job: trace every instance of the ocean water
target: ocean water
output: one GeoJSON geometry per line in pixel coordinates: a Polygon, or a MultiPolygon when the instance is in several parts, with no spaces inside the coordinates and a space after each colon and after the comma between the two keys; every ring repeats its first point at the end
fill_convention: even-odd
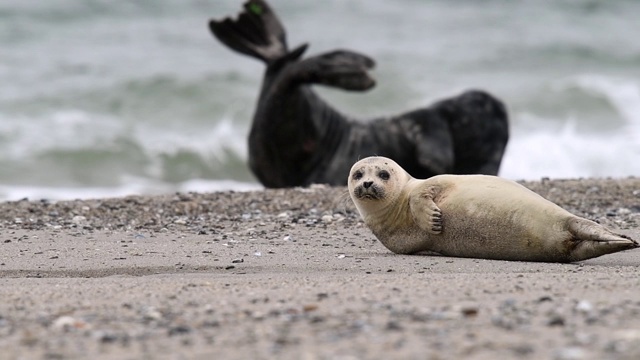
{"type": "MultiPolygon", "coordinates": [[[[228,50],[208,33],[207,19],[237,14],[241,0],[144,0],[121,2],[102,0],[0,1],[0,200],[35,199],[65,199],[165,193],[183,191],[243,190],[261,188],[247,166],[247,136],[264,68],[260,62],[228,50]]],[[[323,1],[275,0],[270,1],[286,27],[290,46],[310,42],[309,55],[344,47],[368,54],[378,62],[373,74],[378,86],[365,93],[353,93],[318,87],[318,91],[341,111],[363,119],[406,111],[471,88],[487,89],[507,103],[511,117],[511,137],[499,175],[513,179],[640,176],[640,1],[550,0],[527,1],[491,0],[327,0],[323,1]]]]}

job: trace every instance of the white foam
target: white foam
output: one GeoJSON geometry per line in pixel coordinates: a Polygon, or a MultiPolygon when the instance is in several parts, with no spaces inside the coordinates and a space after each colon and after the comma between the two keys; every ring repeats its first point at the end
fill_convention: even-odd
{"type": "Polygon", "coordinates": [[[197,192],[201,193],[233,190],[234,191],[250,191],[264,189],[260,184],[235,181],[231,180],[210,180],[196,179],[177,184],[172,184],[141,180],[114,187],[63,187],[29,186],[0,185],[0,201],[16,201],[26,198],[33,201],[44,199],[52,201],[120,197],[132,195],[155,195],[179,192],[197,192]]]}
{"type": "MultiPolygon", "coordinates": [[[[602,177],[619,177],[636,176],[640,174],[640,143],[633,143],[634,135],[627,132],[622,128],[606,136],[597,133],[583,134],[576,131],[575,121],[568,119],[560,129],[541,128],[533,130],[515,129],[511,137],[507,150],[503,159],[500,175],[506,178],[536,180],[542,177],[559,178],[602,177]]],[[[521,114],[525,122],[534,123],[542,123],[543,121],[530,114],[521,114]]]]}
{"type": "Polygon", "coordinates": [[[47,116],[33,117],[11,117],[0,113],[0,136],[4,137],[1,156],[13,160],[27,158],[36,153],[41,153],[51,150],[68,150],[93,149],[110,146],[123,138],[128,139],[140,146],[150,156],[165,154],[171,155],[183,150],[188,150],[204,156],[211,154],[223,161],[225,151],[230,151],[242,158],[247,156],[245,128],[236,127],[229,117],[222,118],[207,129],[201,129],[194,127],[181,126],[177,129],[154,126],[142,123],[127,126],[124,121],[113,118],[107,115],[89,113],[76,109],[62,109],[47,116]]]}
{"type": "Polygon", "coordinates": [[[640,86],[637,81],[633,81],[593,74],[589,74],[569,78],[562,80],[558,83],[558,88],[575,86],[595,96],[603,98],[609,102],[609,103],[626,123],[624,130],[630,132],[636,145],[640,144],[640,86]]]}

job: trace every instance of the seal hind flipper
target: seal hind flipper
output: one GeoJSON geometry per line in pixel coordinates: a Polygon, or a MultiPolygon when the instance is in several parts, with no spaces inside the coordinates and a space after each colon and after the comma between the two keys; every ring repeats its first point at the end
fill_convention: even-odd
{"type": "Polygon", "coordinates": [[[578,261],[630,249],[636,248],[640,246],[636,241],[625,235],[616,234],[611,232],[602,226],[590,220],[579,218],[574,218],[569,221],[568,226],[568,230],[573,237],[570,241],[573,245],[570,256],[571,261],[578,261]]]}
{"type": "Polygon", "coordinates": [[[302,83],[307,83],[320,84],[340,88],[345,90],[358,91],[368,90],[375,85],[375,80],[369,76],[367,71],[375,66],[375,61],[367,56],[356,52],[345,50],[338,50],[311,57],[293,65],[292,72],[295,79],[302,83]]]}
{"type": "Polygon", "coordinates": [[[244,5],[244,11],[239,14],[237,19],[226,18],[220,21],[213,19],[209,21],[209,28],[213,35],[230,48],[236,51],[259,59],[269,64],[287,54],[286,32],[283,26],[278,18],[265,1],[261,0],[249,0],[244,5]]]}

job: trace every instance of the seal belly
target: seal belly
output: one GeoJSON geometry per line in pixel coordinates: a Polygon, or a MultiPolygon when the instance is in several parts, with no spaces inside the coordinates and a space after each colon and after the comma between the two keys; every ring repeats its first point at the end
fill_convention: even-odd
{"type": "Polygon", "coordinates": [[[442,211],[443,231],[438,241],[433,241],[434,250],[444,255],[466,257],[480,257],[490,259],[538,261],[568,261],[568,251],[564,242],[572,237],[567,230],[567,220],[574,217],[565,210],[518,184],[495,177],[475,176],[468,176],[470,181],[462,181],[458,176],[455,189],[436,202],[442,211]]]}

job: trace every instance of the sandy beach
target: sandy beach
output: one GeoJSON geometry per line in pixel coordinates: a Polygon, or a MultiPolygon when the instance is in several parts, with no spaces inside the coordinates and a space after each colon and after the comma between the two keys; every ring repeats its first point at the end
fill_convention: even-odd
{"type": "MultiPolygon", "coordinates": [[[[316,186],[310,188],[200,194],[190,193],[161,196],[51,202],[28,200],[0,203],[0,357],[4,359],[386,359],[507,359],[640,359],[640,249],[614,254],[574,264],[513,262],[428,256],[400,256],[386,250],[362,223],[346,196],[346,189],[316,186]]],[[[640,238],[640,178],[618,179],[544,180],[524,184],[573,213],[599,222],[636,239],[640,238]]]]}

